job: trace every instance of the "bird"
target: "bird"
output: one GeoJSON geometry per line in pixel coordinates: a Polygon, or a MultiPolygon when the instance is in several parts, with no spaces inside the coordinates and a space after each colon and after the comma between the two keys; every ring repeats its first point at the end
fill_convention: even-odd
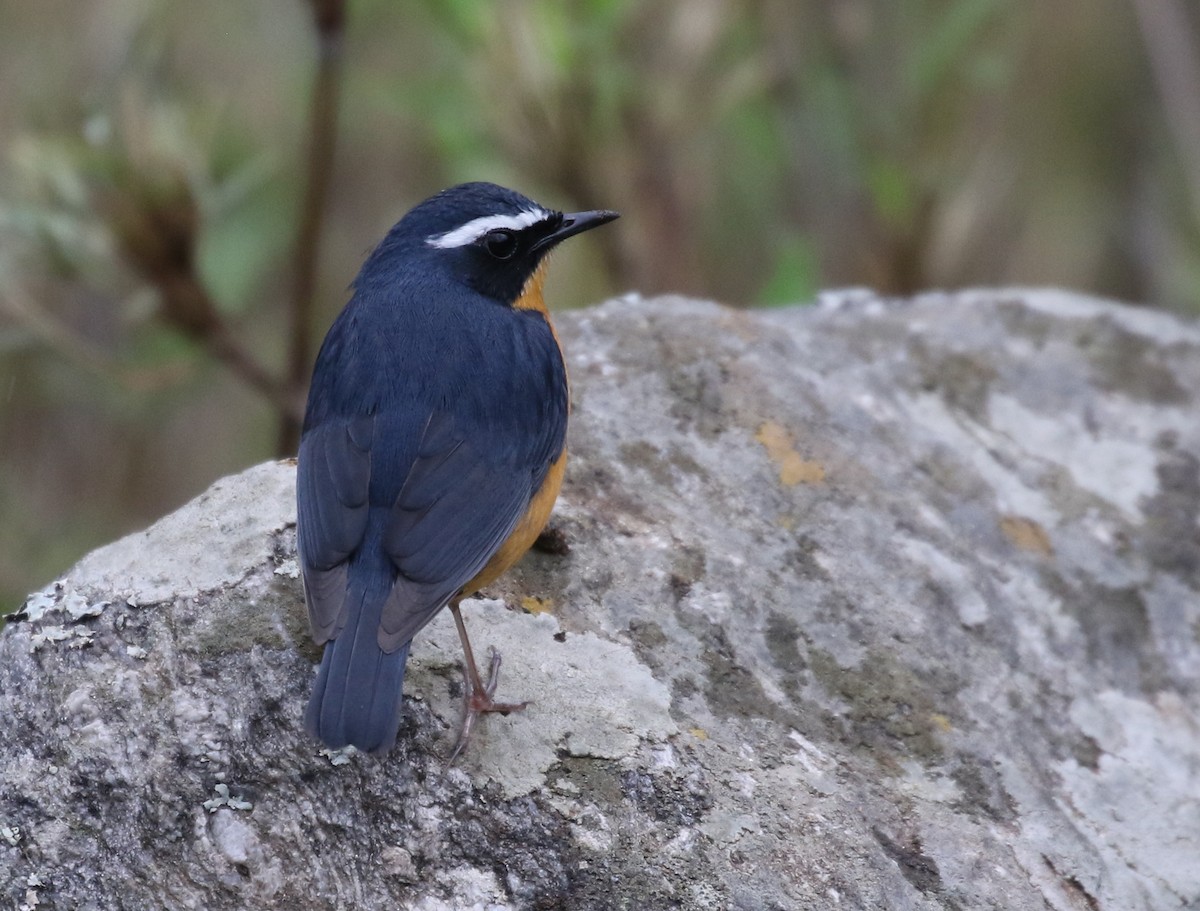
{"type": "Polygon", "coordinates": [[[368,753],[385,753],[395,746],[401,715],[403,678],[413,636],[446,606],[450,606],[464,650],[465,708],[461,731],[449,761],[460,755],[481,713],[519,711],[525,704],[494,701],[501,657],[493,650],[487,683],[479,674],[458,603],[496,579],[522,556],[546,525],[565,472],[569,390],[563,352],[543,297],[548,254],[563,240],[614,220],[619,213],[603,210],[563,213],[493,183],[472,182],[445,189],[408,210],[368,256],[353,283],[350,300],[336,318],[319,348],[309,389],[297,459],[297,549],[312,636],[324,649],[305,717],[305,727],[331,750],[351,746],[368,753]]]}

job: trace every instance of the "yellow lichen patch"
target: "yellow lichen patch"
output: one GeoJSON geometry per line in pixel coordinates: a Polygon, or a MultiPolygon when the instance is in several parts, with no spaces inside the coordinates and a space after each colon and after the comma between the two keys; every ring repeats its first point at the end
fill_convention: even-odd
{"type": "Polygon", "coordinates": [[[1013,515],[1006,515],[1000,518],[1000,527],[1002,531],[1012,544],[1022,550],[1039,554],[1043,556],[1050,556],[1053,552],[1053,548],[1047,532],[1036,522],[1030,519],[1013,515]]]}
{"type": "Polygon", "coordinates": [[[952,728],[952,724],[947,716],[937,713],[931,713],[930,719],[934,726],[944,732],[949,732],[952,728]]]}
{"type": "Polygon", "coordinates": [[[688,730],[690,734],[697,739],[702,740],[707,740],[709,735],[704,729],[698,727],[694,727],[688,730]]]}
{"type": "Polygon", "coordinates": [[[555,606],[553,599],[533,596],[526,596],[521,599],[521,606],[523,610],[529,613],[536,614],[548,613],[552,612],[555,606]]]}
{"type": "Polygon", "coordinates": [[[782,425],[772,421],[766,421],[760,427],[755,437],[765,448],[769,457],[778,466],[780,482],[787,487],[792,487],[800,483],[814,484],[824,482],[825,470],[820,462],[804,459],[795,449],[790,434],[782,425]]]}

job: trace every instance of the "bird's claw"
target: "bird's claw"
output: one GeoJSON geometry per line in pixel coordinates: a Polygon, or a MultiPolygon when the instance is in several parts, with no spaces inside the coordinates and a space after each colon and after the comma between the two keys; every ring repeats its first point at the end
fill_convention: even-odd
{"type": "Polygon", "coordinates": [[[458,738],[447,762],[448,766],[453,765],[467,747],[471,734],[479,717],[485,713],[497,713],[506,716],[510,713],[523,710],[529,705],[528,701],[516,703],[500,703],[495,701],[493,697],[498,684],[501,654],[493,648],[491,652],[488,679],[481,691],[476,687],[466,664],[463,669],[465,695],[464,700],[464,717],[458,738]]]}

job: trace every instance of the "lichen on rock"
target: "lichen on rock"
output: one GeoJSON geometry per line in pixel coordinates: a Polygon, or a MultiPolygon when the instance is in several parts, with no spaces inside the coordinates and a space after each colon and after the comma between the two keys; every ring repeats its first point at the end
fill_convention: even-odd
{"type": "Polygon", "coordinates": [[[676,298],[624,299],[560,318],[575,396],[567,481],[554,521],[559,539],[464,608],[474,639],[503,653],[501,698],[532,701],[526,712],[486,718],[460,767],[445,767],[462,698],[458,646],[449,617],[438,617],[414,642],[399,744],[387,758],[325,751],[300,726],[315,663],[296,572],[292,465],[267,463],[226,479],[153,527],[95,552],[31,600],[0,636],[0,892],[12,906],[208,908],[828,908],[1183,909],[1200,906],[1200,420],[1200,327],[1174,317],[1055,291],[1005,290],[887,300],[861,292],[823,295],[820,306],[752,313],[676,298]]]}

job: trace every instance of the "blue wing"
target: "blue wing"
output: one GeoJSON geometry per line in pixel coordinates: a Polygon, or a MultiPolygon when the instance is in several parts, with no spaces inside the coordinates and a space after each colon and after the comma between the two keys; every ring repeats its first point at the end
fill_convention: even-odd
{"type": "Polygon", "coordinates": [[[306,431],[301,440],[297,471],[298,547],[314,639],[320,644],[331,638],[346,622],[341,615],[347,580],[347,564],[350,557],[362,544],[367,524],[371,461],[370,455],[374,426],[373,418],[361,416],[356,418],[330,420],[306,431]]]}

